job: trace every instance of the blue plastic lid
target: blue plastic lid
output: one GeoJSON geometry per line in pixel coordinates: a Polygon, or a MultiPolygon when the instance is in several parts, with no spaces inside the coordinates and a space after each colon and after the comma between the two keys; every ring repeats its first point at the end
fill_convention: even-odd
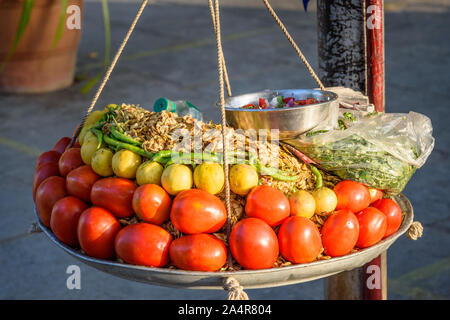
{"type": "Polygon", "coordinates": [[[153,109],[156,112],[167,111],[172,112],[176,112],[176,106],[174,102],[166,98],[162,97],[162,98],[157,99],[154,104],[153,109]]]}

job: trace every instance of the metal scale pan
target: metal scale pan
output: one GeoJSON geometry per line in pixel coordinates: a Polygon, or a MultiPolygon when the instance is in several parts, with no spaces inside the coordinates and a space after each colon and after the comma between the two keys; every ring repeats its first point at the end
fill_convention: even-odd
{"type": "Polygon", "coordinates": [[[41,223],[38,216],[39,225],[47,237],[59,247],[82,262],[99,270],[126,279],[161,286],[186,288],[191,289],[222,289],[223,279],[231,276],[239,281],[240,285],[247,289],[273,287],[305,282],[326,277],[345,271],[357,268],[372,260],[390,247],[396,239],[405,233],[413,222],[413,209],[410,202],[402,193],[393,198],[400,206],[404,215],[402,223],[398,231],[375,245],[345,256],[304,264],[300,264],[277,268],[258,270],[245,270],[229,272],[201,272],[173,269],[138,266],[94,258],[84,255],[80,251],[67,246],[58,240],[51,231],[41,223]]]}

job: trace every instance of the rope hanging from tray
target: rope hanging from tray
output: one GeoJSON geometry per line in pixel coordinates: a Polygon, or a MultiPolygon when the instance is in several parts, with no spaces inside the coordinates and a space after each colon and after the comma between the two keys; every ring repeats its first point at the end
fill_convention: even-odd
{"type": "Polygon", "coordinates": [[[295,50],[302,61],[304,63],[310,74],[317,83],[319,86],[321,90],[325,91],[325,88],[321,81],[305,57],[300,49],[291,36],[282,22],[273,9],[268,0],[262,0],[266,7],[269,12],[281,29],[290,43],[291,45],[295,50]]]}
{"type": "Polygon", "coordinates": [[[86,111],[83,117],[81,122],[75,131],[73,135],[72,140],[69,147],[72,147],[82,128],[86,119],[91,112],[94,108],[96,103],[102,92],[119,58],[122,53],[124,48],[128,41],[145,7],[148,3],[148,0],[143,0],[143,1],[126,35],[118,49],[113,60],[108,69],[90,105],[86,111]]]}
{"type": "MultiPolygon", "coordinates": [[[[228,73],[224,56],[222,51],[222,53],[221,62],[223,66],[224,76],[225,83],[227,88],[227,93],[230,98],[232,96],[231,87],[229,81],[228,73]]],[[[217,32],[216,17],[214,6],[212,0],[208,0],[209,8],[210,10],[213,27],[215,34],[217,32]]]]}
{"type": "MultiPolygon", "coordinates": [[[[228,244],[231,231],[231,206],[230,197],[229,174],[228,160],[227,156],[228,152],[228,145],[226,139],[226,118],[225,111],[224,68],[225,62],[222,49],[221,38],[220,13],[219,2],[220,1],[216,0],[213,6],[212,0],[208,0],[209,2],[213,24],[213,28],[216,36],[218,74],[219,84],[219,102],[221,113],[222,136],[223,154],[223,161],[225,180],[225,202],[227,213],[226,231],[227,235],[227,242],[228,244]]],[[[236,279],[232,277],[224,278],[223,284],[223,288],[228,291],[228,300],[248,300],[248,295],[244,292],[242,287],[236,279]]],[[[228,251],[227,258],[229,266],[232,266],[232,257],[229,246],[227,245],[228,251]]]]}

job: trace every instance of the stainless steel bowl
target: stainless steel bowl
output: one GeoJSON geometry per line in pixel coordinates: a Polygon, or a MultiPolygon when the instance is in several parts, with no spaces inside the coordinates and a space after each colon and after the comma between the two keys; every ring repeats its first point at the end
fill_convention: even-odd
{"type": "Polygon", "coordinates": [[[332,102],[337,100],[337,96],[334,92],[310,89],[283,89],[281,90],[269,90],[230,97],[225,100],[226,119],[228,124],[237,129],[241,129],[245,130],[250,129],[279,129],[279,139],[281,140],[294,138],[303,133],[314,128],[327,117],[332,107],[332,102]],[[280,94],[286,97],[292,96],[296,99],[300,99],[315,98],[323,102],[305,106],[285,108],[258,110],[254,109],[240,109],[244,105],[257,102],[259,98],[264,98],[269,101],[280,94]]]}

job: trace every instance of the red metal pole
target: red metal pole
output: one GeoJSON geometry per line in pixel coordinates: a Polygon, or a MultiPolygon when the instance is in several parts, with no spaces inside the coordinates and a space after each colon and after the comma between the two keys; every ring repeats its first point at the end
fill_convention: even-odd
{"type": "MultiPolygon", "coordinates": [[[[384,9],[382,0],[318,0],[318,28],[319,72],[323,83],[327,86],[340,86],[349,87],[355,90],[364,92],[375,106],[376,110],[381,112],[385,110],[384,53],[384,9]]],[[[387,299],[387,281],[386,252],[360,268],[335,275],[328,278],[325,283],[325,296],[329,299],[365,299],[374,300],[387,299]]]]}
{"type": "MultiPolygon", "coordinates": [[[[376,111],[383,112],[385,109],[385,81],[384,26],[384,11],[383,0],[362,0],[366,2],[366,47],[367,79],[367,94],[371,103],[373,103],[376,111]]],[[[387,285],[386,252],[365,265],[363,269],[363,298],[369,300],[378,300],[387,299],[387,285]]]]}
{"type": "Polygon", "coordinates": [[[385,111],[385,66],[384,62],[385,58],[384,49],[384,13],[383,0],[366,0],[366,36],[367,68],[367,85],[369,100],[374,104],[377,111],[381,112],[385,111]]]}

